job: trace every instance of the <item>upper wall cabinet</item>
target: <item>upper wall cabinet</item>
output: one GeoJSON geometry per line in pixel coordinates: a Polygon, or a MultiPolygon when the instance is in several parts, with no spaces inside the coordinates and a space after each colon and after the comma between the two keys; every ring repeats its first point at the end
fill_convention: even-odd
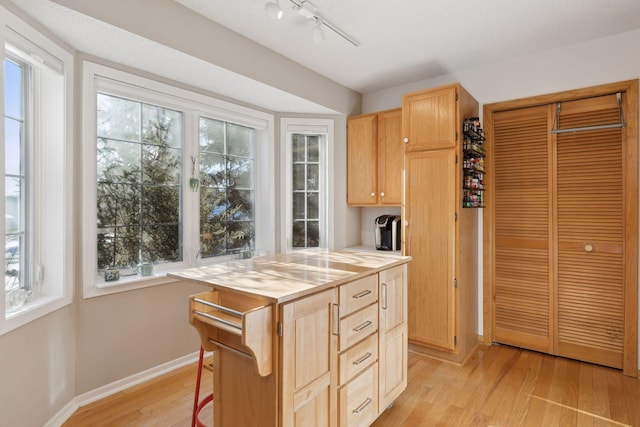
{"type": "Polygon", "coordinates": [[[402,179],[403,149],[401,136],[402,128],[402,109],[395,109],[375,113],[352,117],[348,119],[347,138],[347,201],[349,206],[400,206],[402,195],[402,179]]]}
{"type": "Polygon", "coordinates": [[[403,124],[405,131],[405,151],[419,151],[444,148],[455,148],[458,135],[458,127],[456,109],[456,102],[458,98],[455,84],[433,90],[414,93],[405,95],[403,99],[404,119],[403,124]]]}

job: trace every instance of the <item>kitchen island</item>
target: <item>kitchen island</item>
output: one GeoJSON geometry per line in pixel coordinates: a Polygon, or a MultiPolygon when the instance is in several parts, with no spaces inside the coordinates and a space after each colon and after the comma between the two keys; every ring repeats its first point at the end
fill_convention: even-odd
{"type": "Polygon", "coordinates": [[[232,261],[187,270],[170,276],[211,286],[213,290],[190,297],[188,319],[197,330],[204,348],[213,352],[214,384],[214,426],[366,426],[372,423],[407,386],[407,333],[406,266],[411,258],[378,253],[337,250],[304,250],[271,256],[232,261]]]}

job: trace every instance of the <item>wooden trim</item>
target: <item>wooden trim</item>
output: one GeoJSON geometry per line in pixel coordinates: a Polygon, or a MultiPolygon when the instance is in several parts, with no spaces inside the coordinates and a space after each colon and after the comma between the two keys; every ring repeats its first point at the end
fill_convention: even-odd
{"type": "Polygon", "coordinates": [[[638,119],[639,112],[638,105],[639,100],[638,93],[638,79],[630,82],[623,97],[624,105],[623,109],[628,126],[623,130],[623,134],[626,138],[625,151],[625,225],[626,229],[625,244],[625,280],[626,284],[625,295],[625,330],[623,364],[623,371],[625,375],[636,376],[638,368],[638,224],[639,219],[638,214],[638,119]]]}
{"type": "Polygon", "coordinates": [[[495,228],[494,196],[495,190],[493,144],[493,115],[500,111],[537,106],[623,92],[623,108],[627,125],[624,131],[625,139],[625,198],[626,202],[625,221],[626,226],[625,247],[625,314],[624,323],[625,327],[623,373],[627,376],[640,377],[638,369],[638,207],[638,79],[619,82],[508,101],[487,104],[483,105],[483,119],[486,136],[485,179],[486,192],[485,197],[486,208],[483,213],[483,311],[484,315],[483,326],[484,344],[491,344],[495,333],[494,305],[493,301],[494,291],[494,269],[495,243],[493,239],[495,228]]]}

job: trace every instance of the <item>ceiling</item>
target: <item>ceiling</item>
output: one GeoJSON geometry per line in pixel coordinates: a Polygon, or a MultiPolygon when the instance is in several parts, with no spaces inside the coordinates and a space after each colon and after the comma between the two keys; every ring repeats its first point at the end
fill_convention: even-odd
{"type": "Polygon", "coordinates": [[[265,12],[265,3],[272,0],[174,0],[201,14],[345,86],[362,93],[438,76],[471,67],[599,38],[640,28],[640,0],[485,0],[481,2],[469,0],[310,0],[320,13],[360,43],[358,48],[329,31],[325,31],[326,41],[315,46],[311,33],[313,22],[302,17],[291,9],[291,0],[278,0],[285,13],[280,21],[272,20],[265,12]]]}
{"type": "MultiPolygon", "coordinates": [[[[485,0],[481,3],[467,0],[311,0],[319,13],[359,42],[357,48],[325,27],[325,42],[315,45],[312,36],[313,23],[291,9],[291,0],[278,0],[285,13],[280,21],[273,20],[265,12],[265,0],[173,0],[178,3],[356,92],[364,93],[447,74],[640,28],[640,0],[485,0]]],[[[305,113],[329,113],[333,111],[304,99],[122,30],[48,0],[10,0],[76,49],[105,59],[155,73],[162,69],[161,75],[272,111],[293,111],[305,113]]]]}

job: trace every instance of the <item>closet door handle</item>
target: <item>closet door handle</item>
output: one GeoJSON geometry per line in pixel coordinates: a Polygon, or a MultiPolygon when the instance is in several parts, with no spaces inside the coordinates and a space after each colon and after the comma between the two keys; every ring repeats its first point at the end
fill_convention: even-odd
{"type": "Polygon", "coordinates": [[[585,253],[586,252],[593,252],[594,248],[594,245],[591,243],[586,243],[584,246],[585,253]]]}

